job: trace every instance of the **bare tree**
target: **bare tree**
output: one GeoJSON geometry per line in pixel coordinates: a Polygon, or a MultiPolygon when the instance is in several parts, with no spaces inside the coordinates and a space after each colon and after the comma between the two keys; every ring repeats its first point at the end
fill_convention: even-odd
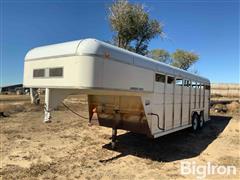
{"type": "Polygon", "coordinates": [[[200,57],[196,54],[192,52],[185,51],[185,50],[178,49],[172,54],[172,58],[173,60],[172,65],[179,68],[184,70],[188,70],[190,66],[196,62],[199,58],[200,57]]]}
{"type": "Polygon", "coordinates": [[[153,38],[159,35],[162,35],[163,31],[162,30],[162,25],[158,21],[154,19],[150,19],[148,14],[144,8],[141,4],[132,4],[125,0],[117,0],[109,7],[109,19],[111,27],[115,34],[113,39],[115,44],[120,47],[146,56],[149,41],[153,38]]]}
{"type": "Polygon", "coordinates": [[[171,57],[169,52],[163,49],[154,49],[150,51],[148,55],[149,57],[158,61],[169,64],[171,63],[171,57]]]}

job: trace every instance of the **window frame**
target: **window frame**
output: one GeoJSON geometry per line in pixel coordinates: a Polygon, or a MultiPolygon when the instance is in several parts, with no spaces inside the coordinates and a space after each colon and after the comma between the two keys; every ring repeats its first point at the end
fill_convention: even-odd
{"type": "MultiPolygon", "coordinates": [[[[166,81],[166,75],[161,73],[155,73],[155,82],[161,83],[165,83],[166,81]],[[159,80],[158,81],[157,76],[163,76],[161,77],[164,78],[164,81],[159,80]]],[[[160,79],[161,79],[162,78],[160,78],[160,79]]],[[[158,77],[158,78],[159,78],[159,77],[158,77]]]]}
{"type": "Polygon", "coordinates": [[[211,88],[211,86],[207,84],[204,84],[204,90],[210,90],[211,88]]]}
{"type": "Polygon", "coordinates": [[[33,78],[45,78],[46,76],[46,69],[44,68],[39,68],[37,69],[33,69],[33,78]],[[37,71],[41,71],[39,70],[43,70],[43,76],[35,76],[35,72],[37,71]]]}
{"type": "Polygon", "coordinates": [[[184,83],[183,86],[189,88],[191,87],[191,80],[187,79],[184,79],[184,83]],[[187,83],[186,84],[186,82],[187,82],[187,83]]]}
{"type": "Polygon", "coordinates": [[[180,86],[180,87],[184,86],[184,79],[180,77],[176,77],[175,80],[175,84],[176,86],[180,86]],[[178,81],[181,81],[180,85],[179,83],[178,85],[178,81]]]}
{"type": "Polygon", "coordinates": [[[175,84],[175,77],[173,76],[168,75],[167,78],[167,84],[171,84],[175,84]],[[172,78],[172,81],[169,83],[169,78],[172,78]]]}
{"type": "Polygon", "coordinates": [[[192,88],[196,89],[197,87],[197,81],[192,81],[191,86],[192,88]]]}
{"type": "Polygon", "coordinates": [[[33,73],[32,75],[33,79],[37,78],[40,79],[38,78],[44,79],[59,78],[64,78],[64,68],[63,66],[61,67],[53,67],[43,68],[33,69],[33,73]],[[58,69],[58,68],[62,70],[62,75],[60,76],[50,76],[50,70],[53,69],[58,69]],[[35,71],[37,70],[42,70],[44,71],[44,75],[42,76],[34,76],[34,71],[35,71]]]}
{"type": "Polygon", "coordinates": [[[64,68],[62,67],[50,67],[52,68],[48,68],[48,78],[63,78],[64,76],[64,68]],[[55,75],[56,76],[51,76],[51,70],[53,70],[54,69],[61,69],[61,76],[57,76],[55,75]]]}

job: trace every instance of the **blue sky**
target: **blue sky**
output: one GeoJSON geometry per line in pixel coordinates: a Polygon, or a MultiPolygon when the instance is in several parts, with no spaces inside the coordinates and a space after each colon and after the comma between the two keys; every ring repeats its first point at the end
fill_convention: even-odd
{"type": "MultiPolygon", "coordinates": [[[[75,0],[33,1],[26,0],[22,1],[0,0],[1,4],[1,22],[0,26],[1,42],[1,84],[4,85],[18,83],[22,83],[24,57],[28,50],[34,47],[50,44],[79,39],[92,37],[101,40],[111,40],[113,34],[107,19],[108,11],[108,6],[113,2],[109,0],[79,1],[75,0]]],[[[200,0],[196,1],[185,0],[181,1],[176,1],[147,0],[145,1],[137,1],[143,3],[149,11],[151,18],[155,18],[164,24],[164,31],[167,37],[166,39],[156,38],[149,43],[149,49],[159,48],[163,48],[173,53],[177,48],[193,51],[200,55],[200,60],[192,68],[197,70],[199,74],[208,78],[213,82],[239,83],[239,15],[239,1],[209,1],[200,0]]]]}

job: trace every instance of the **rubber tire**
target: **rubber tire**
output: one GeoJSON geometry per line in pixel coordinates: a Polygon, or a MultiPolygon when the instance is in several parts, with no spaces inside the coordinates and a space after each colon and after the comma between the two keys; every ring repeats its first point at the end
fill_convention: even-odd
{"type": "Polygon", "coordinates": [[[194,113],[192,117],[192,130],[193,132],[197,132],[199,129],[199,115],[198,117],[197,113],[194,113]]]}
{"type": "Polygon", "coordinates": [[[199,118],[199,124],[198,125],[199,129],[202,129],[204,126],[205,122],[203,114],[203,112],[201,112],[199,118]]]}

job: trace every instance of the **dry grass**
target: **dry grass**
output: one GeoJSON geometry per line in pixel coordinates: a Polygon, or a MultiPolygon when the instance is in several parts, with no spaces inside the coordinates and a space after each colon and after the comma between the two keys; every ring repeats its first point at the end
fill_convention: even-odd
{"type": "Polygon", "coordinates": [[[240,108],[240,104],[237,102],[233,102],[229,104],[227,104],[227,107],[228,111],[238,113],[240,108]]]}
{"type": "Polygon", "coordinates": [[[230,98],[235,97],[239,98],[240,96],[240,84],[211,84],[211,96],[225,97],[229,97],[230,98]]]}

